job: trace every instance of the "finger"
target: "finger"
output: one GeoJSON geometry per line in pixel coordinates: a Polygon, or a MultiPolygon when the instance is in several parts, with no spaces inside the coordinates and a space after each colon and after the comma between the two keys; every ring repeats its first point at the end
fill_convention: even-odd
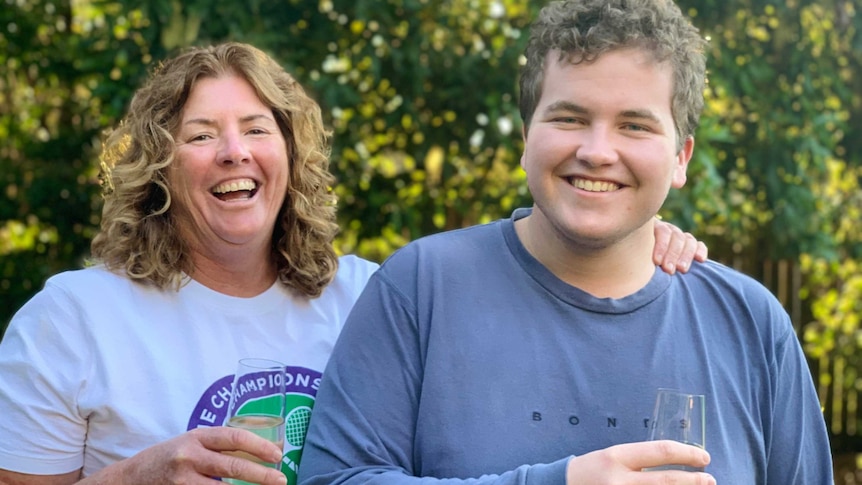
{"type": "Polygon", "coordinates": [[[708,249],[704,242],[698,241],[697,244],[697,249],[695,255],[695,260],[701,262],[705,262],[708,258],[708,249]]]}
{"type": "Polygon", "coordinates": [[[708,465],[710,461],[710,456],[706,451],[698,447],[669,440],[660,440],[647,442],[633,443],[632,446],[638,448],[630,457],[629,466],[637,470],[665,465],[684,465],[697,468],[702,468],[708,465]]]}
{"type": "Polygon", "coordinates": [[[287,481],[286,476],[280,471],[276,469],[264,466],[248,454],[234,455],[238,452],[226,452],[218,456],[219,460],[214,460],[211,464],[210,472],[213,476],[236,479],[241,481],[263,485],[286,485],[287,481]]]}
{"type": "Polygon", "coordinates": [[[195,469],[198,473],[213,477],[230,478],[263,485],[286,485],[286,477],[279,470],[263,465],[264,462],[281,463],[283,449],[247,430],[224,427],[212,427],[210,428],[200,428],[189,432],[202,446],[211,452],[199,457],[196,461],[195,469]]]}
{"type": "Polygon", "coordinates": [[[693,235],[686,233],[686,243],[678,261],[676,266],[678,271],[682,273],[687,273],[690,268],[693,261],[704,262],[708,259],[708,248],[704,243],[695,239],[693,235]]]}
{"type": "Polygon", "coordinates": [[[198,433],[198,439],[202,446],[213,451],[226,452],[242,452],[258,458],[262,461],[270,463],[280,463],[283,451],[281,447],[244,429],[224,427],[212,427],[210,428],[199,428],[194,431],[198,433]]]}
{"type": "Polygon", "coordinates": [[[716,485],[716,480],[712,475],[702,472],[695,472],[672,470],[664,471],[644,471],[650,475],[637,483],[664,484],[693,485],[716,485]]]}
{"type": "Polygon", "coordinates": [[[677,227],[667,223],[657,221],[656,226],[660,225],[665,227],[656,230],[656,245],[654,251],[654,260],[667,274],[673,274],[680,266],[680,262],[685,262],[684,266],[687,268],[688,264],[693,256],[694,250],[694,245],[687,260],[683,258],[683,251],[685,250],[688,240],[685,234],[677,227]]]}
{"type": "Polygon", "coordinates": [[[691,263],[695,258],[699,246],[699,242],[689,233],[683,233],[684,238],[682,247],[680,251],[679,257],[676,263],[676,269],[682,273],[686,273],[690,267],[691,263]]]}
{"type": "Polygon", "coordinates": [[[668,244],[671,238],[671,230],[670,225],[655,218],[654,223],[654,236],[655,240],[653,254],[653,261],[657,266],[661,266],[668,248],[668,244]]]}

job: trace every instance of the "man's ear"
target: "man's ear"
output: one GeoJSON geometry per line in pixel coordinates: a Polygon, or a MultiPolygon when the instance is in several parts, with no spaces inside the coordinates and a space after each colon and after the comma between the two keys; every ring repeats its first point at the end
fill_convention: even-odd
{"type": "Polygon", "coordinates": [[[528,130],[526,124],[522,124],[521,131],[524,148],[521,155],[520,160],[520,165],[522,169],[526,172],[525,161],[526,150],[527,144],[527,138],[528,130]]]}
{"type": "Polygon", "coordinates": [[[676,156],[676,163],[672,178],[672,187],[678,189],[684,186],[687,180],[686,173],[688,164],[693,154],[694,142],[694,136],[687,136],[683,145],[676,156]]]}

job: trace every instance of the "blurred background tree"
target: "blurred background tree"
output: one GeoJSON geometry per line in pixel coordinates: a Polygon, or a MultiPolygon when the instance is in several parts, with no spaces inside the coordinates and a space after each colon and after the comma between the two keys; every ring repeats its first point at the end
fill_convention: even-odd
{"type": "MultiPolygon", "coordinates": [[[[337,176],[342,232],[337,241],[339,250],[380,261],[399,246],[422,235],[508,216],[515,207],[531,204],[519,162],[521,126],[517,108],[517,77],[528,24],[542,4],[520,0],[287,0],[280,1],[154,0],[146,3],[123,0],[15,0],[0,8],[0,300],[0,326],[55,272],[82,266],[99,219],[98,156],[101,132],[118,121],[135,88],[158,61],[184,47],[228,40],[250,41],[278,58],[319,100],[334,136],[332,167],[337,176]]],[[[862,194],[862,19],[855,0],[678,0],[709,39],[707,101],[685,190],[672,193],[661,214],[708,243],[711,256],[761,280],[787,305],[810,359],[837,452],[862,450],[858,408],[862,302],[862,194]]]]}

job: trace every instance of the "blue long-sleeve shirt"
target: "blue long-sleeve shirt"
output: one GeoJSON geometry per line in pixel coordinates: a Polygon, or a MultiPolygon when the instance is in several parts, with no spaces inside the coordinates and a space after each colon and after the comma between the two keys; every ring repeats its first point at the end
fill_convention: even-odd
{"type": "Polygon", "coordinates": [[[564,484],[568,457],[627,442],[644,441],[657,388],[675,388],[706,395],[706,448],[713,460],[706,470],[723,485],[832,485],[832,468],[827,433],[807,364],[787,314],[776,299],[756,281],[717,263],[695,264],[688,274],[669,276],[658,270],[645,288],[623,299],[596,298],[559,280],[525,250],[514,231],[513,220],[525,214],[517,210],[512,219],[420,239],[394,254],[372,278],[353,309],[324,374],[300,467],[301,485],[344,483],[443,483],[564,484]]]}

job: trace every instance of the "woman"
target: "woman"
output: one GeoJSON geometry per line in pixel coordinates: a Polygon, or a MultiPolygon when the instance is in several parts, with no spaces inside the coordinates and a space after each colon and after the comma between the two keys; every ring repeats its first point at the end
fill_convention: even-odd
{"type": "MultiPolygon", "coordinates": [[[[303,442],[287,440],[282,473],[221,452],[242,450],[270,463],[282,460],[282,450],[247,431],[222,427],[230,383],[237,359],[251,356],[287,362],[290,406],[311,408],[322,371],[350,307],[377,265],[352,256],[337,257],[331,243],[337,231],[328,162],[329,146],[319,107],[276,62],[254,47],[230,42],[216,47],[194,48],[163,64],[134,96],[128,114],[106,141],[103,158],[105,193],[101,230],[92,242],[93,266],[56,275],[14,316],[0,348],[0,483],[56,484],[81,483],[209,483],[212,477],[228,477],[264,484],[285,484],[285,474],[295,479],[295,458],[303,442]]],[[[705,248],[672,226],[659,225],[656,258],[684,268],[698,250],[698,259],[705,259],[705,248]]]]}

